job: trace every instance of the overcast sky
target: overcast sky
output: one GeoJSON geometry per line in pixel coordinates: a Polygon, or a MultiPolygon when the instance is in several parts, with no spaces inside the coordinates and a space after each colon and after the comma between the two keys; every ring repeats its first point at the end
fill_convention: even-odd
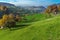
{"type": "Polygon", "coordinates": [[[0,0],[0,2],[4,2],[11,3],[17,5],[22,5],[33,6],[43,6],[41,5],[45,6],[57,3],[60,3],[60,0],[0,0]]]}

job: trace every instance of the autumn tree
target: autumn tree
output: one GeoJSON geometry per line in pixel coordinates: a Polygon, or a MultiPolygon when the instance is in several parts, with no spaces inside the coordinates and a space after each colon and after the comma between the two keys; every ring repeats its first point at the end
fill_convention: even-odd
{"type": "Polygon", "coordinates": [[[14,16],[11,12],[9,15],[8,21],[9,19],[8,24],[8,28],[10,28],[16,25],[16,23],[14,19],[14,16]]]}
{"type": "Polygon", "coordinates": [[[8,19],[8,15],[4,14],[6,15],[3,15],[2,19],[0,19],[0,25],[1,29],[5,27],[7,23],[8,19]]]}
{"type": "Polygon", "coordinates": [[[3,20],[7,21],[8,19],[8,15],[6,14],[4,14],[2,18],[3,20]]]}
{"type": "Polygon", "coordinates": [[[58,10],[58,9],[57,5],[50,5],[52,6],[48,6],[45,12],[49,14],[52,13],[57,14],[58,10]]]}

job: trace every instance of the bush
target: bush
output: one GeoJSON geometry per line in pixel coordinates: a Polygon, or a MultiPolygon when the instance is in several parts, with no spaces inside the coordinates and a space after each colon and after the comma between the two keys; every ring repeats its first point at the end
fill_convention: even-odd
{"type": "Polygon", "coordinates": [[[19,15],[16,15],[15,18],[16,23],[17,22],[21,20],[21,19],[19,15]]]}

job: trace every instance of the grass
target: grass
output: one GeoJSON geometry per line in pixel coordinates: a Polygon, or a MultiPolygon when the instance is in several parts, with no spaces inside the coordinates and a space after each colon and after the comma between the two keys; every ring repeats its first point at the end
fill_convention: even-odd
{"type": "MultiPolygon", "coordinates": [[[[15,30],[9,31],[9,29],[4,30],[0,30],[0,40],[60,40],[60,15],[57,16],[52,18],[51,18],[38,21],[34,22],[33,22],[29,25],[27,24],[29,23],[25,24],[29,26],[27,26],[26,25],[24,29],[24,27],[21,29],[22,28],[15,30]]],[[[19,22],[17,25],[18,27],[22,27],[22,26],[18,26],[19,22]]]]}
{"type": "MultiPolygon", "coordinates": [[[[28,23],[26,22],[32,22],[39,21],[49,18],[49,16],[48,18],[46,14],[34,14],[32,15],[24,16],[23,20],[24,18],[24,20],[21,21],[28,23]]],[[[50,15],[50,17],[51,17],[51,16],[50,15]]]]}

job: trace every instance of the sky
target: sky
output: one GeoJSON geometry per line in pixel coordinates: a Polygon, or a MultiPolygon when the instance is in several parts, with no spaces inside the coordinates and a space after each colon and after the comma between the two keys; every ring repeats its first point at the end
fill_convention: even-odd
{"type": "Polygon", "coordinates": [[[0,2],[5,2],[17,5],[18,6],[19,5],[24,6],[22,5],[27,6],[47,6],[53,4],[60,3],[60,0],[0,0],[0,2]]]}

